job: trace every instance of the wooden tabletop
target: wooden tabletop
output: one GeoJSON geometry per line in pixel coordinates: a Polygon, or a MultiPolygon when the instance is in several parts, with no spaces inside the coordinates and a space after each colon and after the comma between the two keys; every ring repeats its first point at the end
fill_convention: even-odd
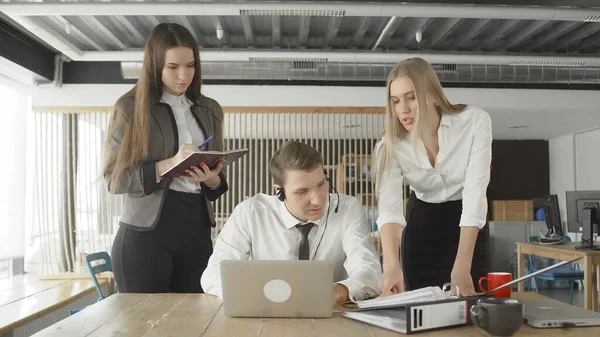
{"type": "MultiPolygon", "coordinates": [[[[185,337],[242,336],[361,336],[380,337],[401,335],[394,332],[372,326],[334,314],[333,318],[321,319],[231,318],[224,315],[221,300],[211,295],[199,294],[115,294],[100,302],[37,333],[34,337],[49,336],[142,336],[150,337],[169,336],[185,337]]],[[[600,336],[600,327],[562,329],[540,329],[524,326],[515,336],[562,336],[595,337],[600,336]]],[[[486,332],[471,326],[420,333],[419,336],[434,337],[466,336],[470,337],[489,336],[486,332]]],[[[515,293],[514,297],[522,299],[543,297],[535,293],[515,293]]]]}
{"type": "MultiPolygon", "coordinates": [[[[0,336],[3,336],[13,330],[54,311],[63,308],[76,300],[96,291],[91,280],[87,279],[82,279],[40,280],[38,277],[26,275],[27,276],[13,277],[0,281],[0,336]]],[[[109,282],[105,279],[99,279],[101,287],[106,287],[109,282]]]]}
{"type": "MultiPolygon", "coordinates": [[[[564,253],[572,254],[576,254],[582,256],[588,255],[591,256],[600,257],[600,250],[584,249],[579,249],[575,248],[582,244],[578,242],[566,242],[562,244],[552,245],[543,245],[536,242],[516,242],[517,245],[525,247],[527,246],[531,247],[535,247],[536,250],[541,251],[545,250],[552,251],[560,251],[564,253]]],[[[598,244],[595,246],[600,247],[598,244]]]]}

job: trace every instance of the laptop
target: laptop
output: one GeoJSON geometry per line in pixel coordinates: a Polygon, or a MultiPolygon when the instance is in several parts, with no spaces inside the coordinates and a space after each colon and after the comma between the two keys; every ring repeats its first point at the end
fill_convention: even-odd
{"type": "Polygon", "coordinates": [[[235,317],[305,317],[320,318],[331,317],[333,313],[333,264],[328,261],[290,260],[222,260],[221,265],[221,272],[224,312],[226,316],[235,317]]]}
{"type": "Polygon", "coordinates": [[[549,298],[538,300],[524,300],[523,316],[526,324],[538,328],[566,327],[585,326],[591,326],[600,325],[600,313],[591,311],[549,298]]]}

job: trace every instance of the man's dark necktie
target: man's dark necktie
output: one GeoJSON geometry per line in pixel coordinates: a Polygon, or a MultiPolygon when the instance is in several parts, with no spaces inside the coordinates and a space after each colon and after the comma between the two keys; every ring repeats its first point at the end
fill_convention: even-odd
{"type": "Polygon", "coordinates": [[[302,235],[301,242],[300,240],[299,247],[299,260],[309,260],[309,245],[308,236],[310,232],[310,231],[314,225],[314,223],[308,223],[304,225],[295,225],[298,230],[302,235]]]}

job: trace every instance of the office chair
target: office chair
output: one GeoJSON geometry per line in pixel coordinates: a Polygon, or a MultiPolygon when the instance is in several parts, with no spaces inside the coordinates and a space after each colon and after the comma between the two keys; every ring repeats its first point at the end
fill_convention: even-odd
{"type": "MultiPolygon", "coordinates": [[[[529,288],[532,281],[536,292],[538,292],[537,279],[550,281],[561,280],[570,281],[570,291],[569,304],[572,304],[574,285],[575,280],[584,280],[584,275],[583,271],[579,270],[579,265],[575,263],[572,264],[563,266],[558,268],[536,276],[529,281],[529,288]]],[[[526,271],[527,275],[536,271],[533,256],[529,254],[529,265],[526,271]]],[[[530,236],[527,242],[538,242],[540,236],[530,236]]],[[[559,237],[565,242],[571,242],[570,236],[564,235],[559,237]]],[[[548,266],[556,263],[553,259],[549,259],[548,266]]]]}

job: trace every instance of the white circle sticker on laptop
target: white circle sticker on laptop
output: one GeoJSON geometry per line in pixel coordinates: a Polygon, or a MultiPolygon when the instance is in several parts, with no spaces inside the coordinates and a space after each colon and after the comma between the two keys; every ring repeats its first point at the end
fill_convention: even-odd
{"type": "Polygon", "coordinates": [[[266,283],[263,289],[265,295],[270,301],[280,303],[288,300],[291,295],[291,286],[286,282],[277,278],[266,283]]]}

